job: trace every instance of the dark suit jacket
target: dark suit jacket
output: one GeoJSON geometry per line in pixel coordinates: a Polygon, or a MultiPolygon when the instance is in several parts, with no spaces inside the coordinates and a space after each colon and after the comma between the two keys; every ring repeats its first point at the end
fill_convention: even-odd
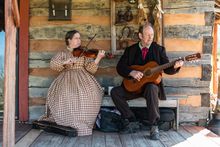
{"type": "MultiPolygon", "coordinates": [[[[169,62],[169,60],[166,54],[165,48],[161,46],[154,42],[153,42],[150,47],[147,55],[144,61],[142,58],[142,53],[138,43],[135,44],[125,49],[124,53],[121,57],[117,65],[117,72],[123,77],[127,78],[129,77],[129,73],[133,70],[129,68],[129,66],[134,65],[143,65],[150,61],[154,61],[157,62],[158,65],[161,65],[169,62]]],[[[159,84],[160,91],[159,96],[160,99],[165,100],[166,98],[166,97],[163,86],[163,82],[161,81],[159,84]]],[[[180,68],[176,69],[175,69],[172,67],[168,68],[163,71],[167,74],[174,74],[178,72],[180,68]]]]}

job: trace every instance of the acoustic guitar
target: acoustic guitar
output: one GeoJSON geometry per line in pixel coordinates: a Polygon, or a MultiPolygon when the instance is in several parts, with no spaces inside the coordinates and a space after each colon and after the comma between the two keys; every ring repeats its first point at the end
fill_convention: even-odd
{"type": "Polygon", "coordinates": [[[182,57],[168,63],[162,65],[158,65],[155,61],[151,61],[146,64],[141,66],[142,65],[134,65],[130,66],[130,69],[137,70],[137,71],[141,71],[144,75],[140,81],[138,81],[135,79],[131,77],[132,78],[124,78],[123,80],[123,84],[125,88],[128,92],[136,92],[136,93],[140,92],[143,86],[147,83],[153,83],[158,84],[161,82],[162,74],[162,70],[175,65],[175,62],[180,60],[185,61],[191,61],[196,60],[201,58],[201,54],[199,53],[195,53],[197,54],[192,54],[185,57],[182,57]]]}

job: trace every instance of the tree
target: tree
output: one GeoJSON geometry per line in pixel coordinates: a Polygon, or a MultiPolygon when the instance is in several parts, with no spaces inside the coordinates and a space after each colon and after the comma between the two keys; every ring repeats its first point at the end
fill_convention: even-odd
{"type": "Polygon", "coordinates": [[[4,76],[4,60],[3,56],[0,55],[0,78],[4,76]]]}

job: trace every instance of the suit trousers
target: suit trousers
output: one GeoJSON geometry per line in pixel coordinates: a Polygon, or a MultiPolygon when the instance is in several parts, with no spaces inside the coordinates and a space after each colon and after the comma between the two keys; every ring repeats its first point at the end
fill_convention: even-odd
{"type": "Polygon", "coordinates": [[[120,112],[123,118],[126,119],[131,119],[136,117],[130,108],[127,102],[127,100],[130,100],[135,99],[140,97],[144,97],[146,99],[147,111],[148,120],[151,125],[157,124],[160,118],[159,107],[159,96],[158,98],[159,92],[159,88],[156,84],[150,83],[149,83],[145,85],[141,93],[138,94],[136,93],[127,92],[123,86],[114,87],[111,91],[111,96],[114,103],[116,107],[120,112]]]}

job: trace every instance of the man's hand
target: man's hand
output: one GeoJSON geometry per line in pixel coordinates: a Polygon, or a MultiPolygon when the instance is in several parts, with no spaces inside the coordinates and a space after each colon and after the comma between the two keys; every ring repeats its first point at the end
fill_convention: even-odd
{"type": "Polygon", "coordinates": [[[185,61],[180,60],[178,61],[176,61],[174,67],[176,69],[182,66],[183,66],[184,62],[185,61]]]}
{"type": "Polygon", "coordinates": [[[130,72],[129,75],[138,81],[140,81],[143,76],[143,73],[139,71],[134,70],[130,72]]]}

